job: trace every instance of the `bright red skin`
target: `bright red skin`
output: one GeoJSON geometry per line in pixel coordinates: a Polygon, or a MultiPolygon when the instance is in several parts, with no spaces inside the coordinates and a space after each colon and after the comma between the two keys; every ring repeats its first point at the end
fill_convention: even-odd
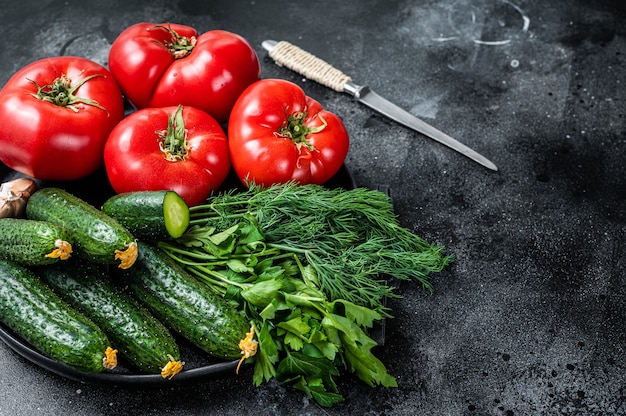
{"type": "Polygon", "coordinates": [[[14,74],[0,92],[0,160],[9,167],[37,179],[66,181],[78,179],[89,175],[102,166],[104,144],[111,130],[124,116],[123,98],[114,77],[102,66],[90,60],[80,57],[63,56],[47,58],[31,63],[14,74]],[[61,76],[66,75],[74,86],[92,74],[101,74],[84,83],[76,92],[77,96],[94,100],[106,110],[85,104],[77,104],[78,112],[36,98],[37,88],[29,79],[41,86],[48,85],[61,76]]]}
{"type": "Polygon", "coordinates": [[[170,28],[182,37],[197,37],[197,43],[190,54],[183,58],[176,60],[164,44],[172,41],[172,35],[157,24],[144,22],[133,25],[122,32],[112,44],[109,54],[109,68],[119,83],[126,98],[137,108],[155,108],[168,106],[183,105],[195,107],[208,113],[221,123],[225,123],[238,96],[250,84],[260,79],[261,71],[258,58],[254,50],[246,40],[240,36],[223,30],[213,30],[199,35],[193,27],[175,24],[160,24],[170,28]]]}
{"type": "Polygon", "coordinates": [[[297,85],[288,81],[275,79],[264,79],[252,85],[240,96],[233,109],[228,127],[229,144],[232,166],[242,182],[250,181],[263,186],[294,181],[303,184],[324,184],[341,168],[349,149],[349,136],[340,118],[331,112],[324,110],[319,102],[305,95],[304,91],[297,85]],[[316,150],[312,152],[305,146],[298,146],[292,140],[279,136],[277,132],[289,115],[306,110],[307,115],[303,123],[306,127],[315,128],[323,125],[322,117],[327,124],[320,132],[308,134],[307,140],[316,150]]]}
{"type": "Polygon", "coordinates": [[[153,108],[139,110],[126,117],[111,133],[104,150],[105,167],[110,182],[114,190],[118,193],[151,190],[172,190],[177,192],[190,207],[204,202],[211,191],[218,188],[229,173],[230,163],[226,135],[218,122],[203,111],[187,106],[182,109],[187,134],[188,156],[186,160],[173,162],[167,160],[160,149],[157,132],[167,130],[169,117],[175,112],[177,107],[153,108]]]}

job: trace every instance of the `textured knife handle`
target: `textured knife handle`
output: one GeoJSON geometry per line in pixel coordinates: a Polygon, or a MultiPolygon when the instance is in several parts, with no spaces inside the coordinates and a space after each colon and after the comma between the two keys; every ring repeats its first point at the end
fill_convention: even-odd
{"type": "Polygon", "coordinates": [[[321,59],[313,55],[286,41],[280,41],[268,52],[269,56],[278,64],[286,67],[310,79],[339,92],[343,92],[345,84],[351,80],[351,78],[321,59]]]}

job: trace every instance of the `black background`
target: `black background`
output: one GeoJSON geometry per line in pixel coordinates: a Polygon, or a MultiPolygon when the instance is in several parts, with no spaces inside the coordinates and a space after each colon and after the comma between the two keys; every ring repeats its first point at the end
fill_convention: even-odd
{"type": "MultiPolygon", "coordinates": [[[[81,55],[105,65],[110,44],[125,27],[141,21],[183,23],[200,30],[226,29],[246,37],[260,56],[264,78],[278,77],[294,81],[344,120],[352,141],[346,164],[359,186],[389,185],[402,224],[457,256],[454,264],[435,277],[432,295],[411,282],[397,284],[403,298],[390,301],[395,317],[387,323],[386,343],[376,351],[400,385],[394,389],[371,388],[352,377],[340,377],[339,387],[346,401],[326,410],[287,386],[272,382],[255,388],[250,373],[154,388],[88,385],[66,380],[29,362],[0,344],[0,415],[187,415],[191,414],[438,415],[625,414],[626,410],[624,302],[626,297],[625,225],[626,219],[626,28],[623,1],[468,0],[257,1],[40,1],[26,0],[3,5],[0,15],[0,86],[21,67],[37,59],[57,55],[81,55]],[[353,100],[275,65],[260,47],[264,39],[287,40],[323,58],[381,94],[495,161],[500,171],[490,171],[447,148],[383,118],[353,100]]],[[[89,186],[107,192],[107,183],[95,179],[89,186]]],[[[0,171],[6,179],[12,174],[2,165],[0,171]]]]}

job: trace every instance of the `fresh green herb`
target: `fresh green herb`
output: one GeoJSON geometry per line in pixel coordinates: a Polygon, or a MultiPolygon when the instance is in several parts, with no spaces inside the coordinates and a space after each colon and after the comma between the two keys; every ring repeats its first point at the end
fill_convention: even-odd
{"type": "Polygon", "coordinates": [[[314,185],[297,185],[290,183],[263,188],[252,185],[244,192],[228,192],[213,196],[206,205],[191,208],[191,222],[188,231],[175,241],[160,242],[159,247],[191,273],[217,293],[236,303],[251,321],[258,341],[258,351],[250,360],[254,362],[253,382],[258,385],[273,378],[289,383],[322,405],[328,406],[343,400],[333,379],[341,368],[354,373],[369,386],[395,387],[397,382],[371,350],[378,344],[368,334],[369,330],[390,314],[384,303],[384,297],[397,296],[383,275],[416,280],[431,289],[427,278],[430,272],[439,271],[451,261],[451,257],[443,255],[441,248],[427,243],[398,224],[389,197],[381,192],[359,188],[352,190],[330,189],[314,185]]]}
{"type": "Polygon", "coordinates": [[[451,260],[451,256],[445,256],[441,247],[430,244],[398,223],[390,197],[379,191],[362,188],[348,190],[311,185],[300,186],[292,183],[264,188],[252,184],[246,192],[228,192],[214,196],[207,204],[191,208],[191,239],[195,238],[194,233],[201,233],[213,228],[225,230],[247,217],[258,229],[268,246],[282,251],[295,253],[315,270],[319,285],[330,299],[344,299],[382,311],[384,298],[395,296],[384,276],[392,276],[397,279],[415,279],[427,288],[432,289],[428,278],[431,273],[441,271],[451,260]]]}

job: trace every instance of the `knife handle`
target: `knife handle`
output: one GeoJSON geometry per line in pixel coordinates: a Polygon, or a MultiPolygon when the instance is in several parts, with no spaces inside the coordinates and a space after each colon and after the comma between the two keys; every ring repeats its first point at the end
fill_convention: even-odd
{"type": "Polygon", "coordinates": [[[268,40],[263,42],[263,47],[267,50],[270,57],[279,65],[284,66],[308,78],[334,90],[343,93],[345,84],[352,80],[350,77],[323,60],[286,41],[277,42],[268,40]]]}

